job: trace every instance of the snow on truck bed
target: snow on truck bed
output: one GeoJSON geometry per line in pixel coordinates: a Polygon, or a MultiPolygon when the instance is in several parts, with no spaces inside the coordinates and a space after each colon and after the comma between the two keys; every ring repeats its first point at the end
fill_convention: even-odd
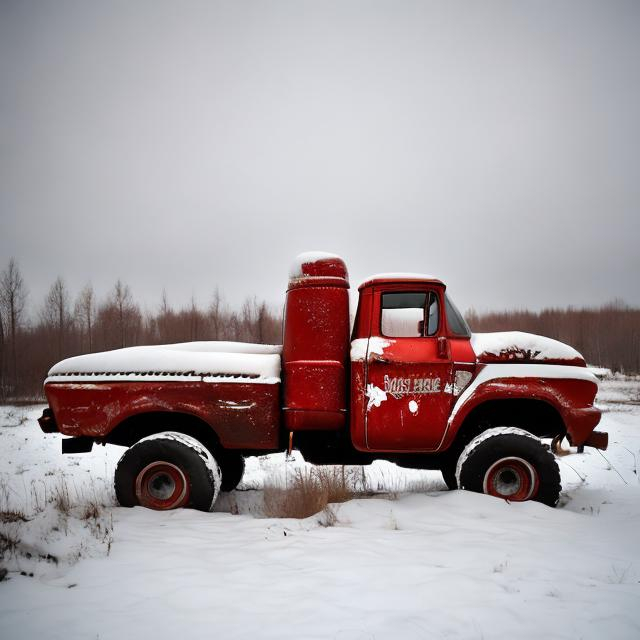
{"type": "Polygon", "coordinates": [[[189,380],[195,377],[207,382],[232,382],[274,384],[280,382],[281,346],[230,342],[203,341],[165,345],[132,347],[68,358],[54,365],[49,371],[47,382],[137,380],[153,381],[189,380]]]}

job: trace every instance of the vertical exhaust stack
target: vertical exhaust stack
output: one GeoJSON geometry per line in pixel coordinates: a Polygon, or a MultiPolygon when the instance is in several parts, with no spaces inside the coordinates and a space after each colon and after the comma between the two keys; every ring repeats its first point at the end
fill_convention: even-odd
{"type": "Polygon", "coordinates": [[[335,430],[346,426],[347,396],[347,380],[349,361],[349,283],[346,265],[340,257],[332,254],[315,252],[300,254],[291,269],[285,307],[283,358],[284,378],[284,425],[286,430],[335,430]]]}

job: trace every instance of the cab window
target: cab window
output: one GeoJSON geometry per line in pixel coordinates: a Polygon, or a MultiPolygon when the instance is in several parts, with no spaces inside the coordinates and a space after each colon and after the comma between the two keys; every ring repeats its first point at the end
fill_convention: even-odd
{"type": "Polygon", "coordinates": [[[445,307],[447,318],[447,323],[452,334],[463,337],[470,337],[471,333],[470,329],[460,312],[446,293],[445,296],[445,307]]]}
{"type": "Polygon", "coordinates": [[[381,325],[381,332],[383,336],[392,337],[418,337],[435,335],[438,329],[439,315],[438,296],[433,292],[406,292],[391,292],[382,294],[381,325]]]}

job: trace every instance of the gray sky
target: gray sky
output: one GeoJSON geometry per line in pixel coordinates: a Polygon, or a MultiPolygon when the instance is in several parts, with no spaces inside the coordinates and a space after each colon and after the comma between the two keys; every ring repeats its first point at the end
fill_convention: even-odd
{"type": "Polygon", "coordinates": [[[217,284],[234,305],[249,293],[280,304],[291,259],[302,250],[324,250],[343,254],[354,280],[379,271],[423,271],[443,277],[461,309],[597,305],[617,297],[640,305],[640,3],[607,1],[469,2],[334,1],[320,2],[11,2],[0,0],[0,269],[15,255],[28,285],[33,311],[58,274],[75,293],[89,280],[103,297],[119,276],[131,285],[135,297],[150,309],[158,304],[164,286],[172,303],[185,304],[193,294],[204,305],[217,284]]]}

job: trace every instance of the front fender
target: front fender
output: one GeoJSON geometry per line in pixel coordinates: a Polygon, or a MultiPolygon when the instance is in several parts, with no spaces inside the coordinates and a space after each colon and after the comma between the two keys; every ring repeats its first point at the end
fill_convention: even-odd
{"type": "Polygon", "coordinates": [[[600,411],[593,406],[593,401],[597,392],[597,379],[585,367],[541,365],[519,365],[496,364],[483,367],[474,379],[459,397],[451,412],[442,448],[447,448],[453,441],[456,435],[470,413],[479,406],[489,401],[522,399],[543,401],[555,409],[562,419],[571,444],[579,446],[586,442],[600,419],[600,411]]]}

